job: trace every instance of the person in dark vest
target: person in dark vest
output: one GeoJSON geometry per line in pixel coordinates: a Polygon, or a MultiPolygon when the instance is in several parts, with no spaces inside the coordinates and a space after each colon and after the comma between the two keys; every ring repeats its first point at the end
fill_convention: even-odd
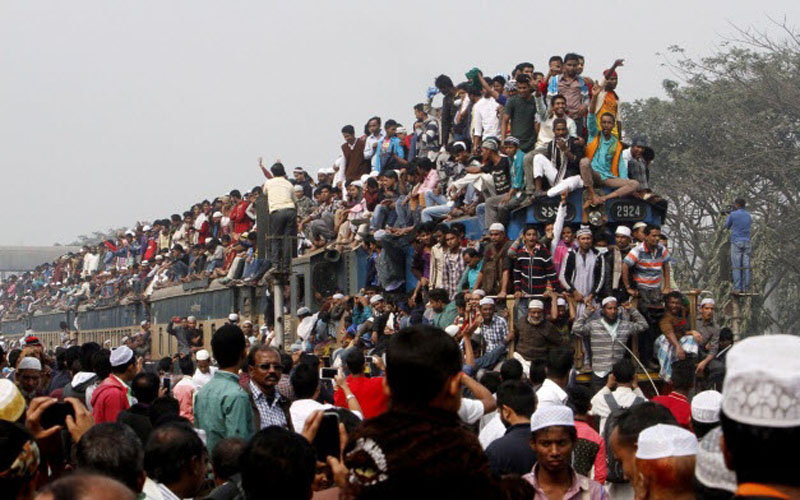
{"type": "Polygon", "coordinates": [[[364,157],[364,150],[366,142],[365,136],[356,138],[355,133],[355,128],[351,125],[346,125],[340,130],[346,142],[341,145],[342,154],[344,161],[345,177],[346,181],[354,181],[359,180],[361,176],[370,172],[370,164],[364,157]]]}

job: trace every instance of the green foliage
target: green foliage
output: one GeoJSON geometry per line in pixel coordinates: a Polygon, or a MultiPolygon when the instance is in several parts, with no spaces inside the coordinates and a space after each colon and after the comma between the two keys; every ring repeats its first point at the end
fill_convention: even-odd
{"type": "Polygon", "coordinates": [[[671,47],[667,52],[679,60],[667,63],[683,82],[665,81],[664,87],[669,99],[650,98],[622,106],[623,119],[627,134],[646,133],[657,155],[651,167],[651,177],[656,191],[671,202],[666,227],[677,259],[676,276],[681,289],[698,288],[713,291],[717,298],[729,298],[730,289],[729,233],[724,229],[725,212],[736,198],[744,197],[754,218],[752,241],[753,290],[760,296],[740,300],[743,307],[741,329],[744,334],[767,331],[796,332],[800,322],[800,265],[797,258],[797,244],[792,233],[800,216],[800,36],[783,26],[785,38],[778,42],[762,34],[740,31],[740,39],[728,43],[714,56],[698,60],[687,59],[680,47],[671,47]]]}

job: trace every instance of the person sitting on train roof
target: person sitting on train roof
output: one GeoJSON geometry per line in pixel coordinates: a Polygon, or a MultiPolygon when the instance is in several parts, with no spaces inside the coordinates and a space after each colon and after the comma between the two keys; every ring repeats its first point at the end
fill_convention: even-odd
{"type": "MultiPolygon", "coordinates": [[[[552,123],[554,139],[543,145],[542,153],[537,153],[533,159],[533,175],[536,188],[533,196],[540,197],[545,195],[549,197],[555,197],[564,191],[571,192],[584,186],[580,176],[580,162],[584,155],[584,140],[569,135],[566,119],[562,118],[555,118],[552,123]],[[551,188],[545,192],[543,180],[545,176],[551,188]]],[[[555,100],[561,96],[556,96],[555,100]]]]}
{"type": "MultiPolygon", "coordinates": [[[[616,123],[614,115],[607,112],[599,117],[592,111],[587,118],[588,137],[585,156],[580,162],[581,177],[588,194],[588,201],[593,205],[599,205],[610,199],[629,195],[640,189],[637,180],[628,179],[627,163],[622,154],[623,145],[619,139],[611,133],[616,123]],[[595,190],[595,186],[602,186],[614,189],[611,193],[604,195],[598,194],[595,190]]],[[[590,109],[596,109],[597,101],[601,89],[595,85],[590,109]]]]}

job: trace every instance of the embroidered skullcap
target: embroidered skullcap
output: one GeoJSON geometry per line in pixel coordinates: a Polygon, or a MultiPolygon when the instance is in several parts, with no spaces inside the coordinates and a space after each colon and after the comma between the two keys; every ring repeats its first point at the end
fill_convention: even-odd
{"type": "Polygon", "coordinates": [[[197,361],[203,361],[208,360],[210,359],[210,355],[208,351],[204,349],[197,351],[196,356],[197,361]]]}
{"type": "Polygon", "coordinates": [[[620,225],[616,228],[615,233],[616,235],[620,235],[625,236],[630,238],[631,236],[631,230],[628,226],[620,225]]]}
{"type": "Polygon", "coordinates": [[[781,428],[800,426],[800,365],[797,361],[797,355],[800,350],[800,336],[782,335],[761,335],[748,338],[735,345],[729,350],[726,361],[726,373],[723,386],[722,411],[733,420],[748,425],[781,428]]]}
{"type": "Polygon", "coordinates": [[[542,301],[535,299],[530,301],[528,305],[528,309],[544,309],[544,305],[542,301]]]}
{"type": "Polygon", "coordinates": [[[712,298],[709,297],[702,299],[700,303],[700,307],[702,307],[709,304],[711,305],[715,305],[715,300],[712,298]]]}
{"type": "Polygon", "coordinates": [[[0,420],[5,420],[11,422],[16,422],[25,410],[25,401],[20,391],[14,383],[7,379],[0,379],[0,420]]]}
{"type": "Polygon", "coordinates": [[[517,146],[519,146],[520,142],[516,137],[512,136],[507,136],[504,141],[505,144],[513,144],[517,146]]]}
{"type": "Polygon", "coordinates": [[[486,305],[490,305],[494,306],[495,304],[494,300],[491,298],[483,298],[479,301],[479,305],[481,306],[486,305]]]}
{"type": "Polygon", "coordinates": [[[603,307],[607,304],[612,302],[616,303],[618,302],[616,298],[612,296],[610,296],[605,298],[604,298],[601,303],[601,304],[603,307]]]}
{"type": "Polygon", "coordinates": [[[632,229],[635,231],[636,230],[640,228],[644,228],[648,225],[646,223],[642,222],[638,222],[634,224],[632,229]]]}
{"type": "Polygon", "coordinates": [[[110,356],[110,363],[112,367],[122,366],[130,361],[133,357],[133,351],[129,347],[125,346],[121,346],[117,348],[112,350],[110,356]]]}
{"type": "Polygon", "coordinates": [[[480,289],[477,289],[472,292],[473,297],[474,296],[478,296],[482,298],[486,296],[486,292],[484,290],[480,289]]]}
{"type": "Polygon", "coordinates": [[[550,404],[541,406],[535,411],[531,419],[531,433],[541,429],[554,426],[570,426],[574,427],[574,417],[572,409],[566,406],[550,404]]]}
{"type": "Polygon", "coordinates": [[[17,369],[20,370],[29,370],[42,371],[42,366],[40,360],[37,358],[28,356],[30,357],[26,357],[19,361],[17,369]]]}
{"type": "Polygon", "coordinates": [[[228,317],[228,320],[233,323],[238,322],[239,320],[239,315],[235,313],[230,313],[228,317]]]}
{"type": "Polygon", "coordinates": [[[506,231],[505,227],[502,223],[496,222],[489,226],[489,231],[499,231],[504,232],[506,231]]]}
{"type": "Polygon", "coordinates": [[[697,455],[698,445],[696,436],[692,432],[675,425],[657,424],[642,431],[638,436],[636,459],[652,460],[673,457],[697,455]]]}
{"type": "Polygon", "coordinates": [[[706,390],[695,395],[691,402],[691,416],[695,421],[703,423],[716,423],[720,421],[719,415],[722,402],[722,394],[714,390],[706,390]]]}
{"type": "Polygon", "coordinates": [[[461,329],[456,325],[449,325],[443,330],[451,337],[455,337],[459,331],[461,329]]]}
{"type": "Polygon", "coordinates": [[[336,300],[340,300],[345,298],[345,296],[344,295],[340,293],[337,293],[332,296],[332,299],[336,300]]]}
{"type": "Polygon", "coordinates": [[[567,305],[567,301],[562,297],[558,297],[557,300],[557,306],[565,306],[567,305]]]}
{"type": "Polygon", "coordinates": [[[384,300],[384,298],[379,294],[374,294],[370,299],[370,304],[372,305],[384,300]]]}
{"type": "Polygon", "coordinates": [[[716,427],[707,433],[700,442],[696,458],[695,475],[697,481],[708,488],[713,488],[735,493],[737,486],[737,480],[736,473],[727,468],[721,448],[720,439],[722,435],[722,431],[721,427],[716,427]]]}
{"type": "Polygon", "coordinates": [[[584,235],[592,235],[591,229],[587,226],[581,226],[576,233],[576,237],[578,237],[584,235]]]}

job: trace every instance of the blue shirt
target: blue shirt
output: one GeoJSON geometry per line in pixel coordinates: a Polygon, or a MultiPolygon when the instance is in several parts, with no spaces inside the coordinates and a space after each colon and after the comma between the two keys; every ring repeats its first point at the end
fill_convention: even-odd
{"type": "Polygon", "coordinates": [[[248,395],[239,385],[239,377],[232,373],[218,370],[209,382],[198,391],[195,397],[194,410],[195,426],[206,431],[208,449],[212,450],[218,441],[232,437],[239,437],[245,440],[249,439],[255,431],[254,427],[252,409],[248,395]]]}
{"type": "MultiPolygon", "coordinates": [[[[616,152],[616,148],[622,147],[617,138],[612,134],[609,139],[606,139],[598,127],[598,117],[593,113],[589,113],[587,120],[588,137],[587,144],[591,143],[598,136],[598,145],[591,161],[591,165],[594,171],[600,174],[603,180],[616,177],[612,172],[612,163],[616,152]]],[[[628,176],[627,167],[627,163],[624,155],[620,154],[618,165],[619,178],[626,179],[628,176]]]]}
{"type": "Polygon", "coordinates": [[[743,208],[739,208],[729,214],[726,220],[726,228],[731,230],[731,242],[743,241],[750,242],[750,229],[752,221],[752,218],[748,211],[743,208]]]}

